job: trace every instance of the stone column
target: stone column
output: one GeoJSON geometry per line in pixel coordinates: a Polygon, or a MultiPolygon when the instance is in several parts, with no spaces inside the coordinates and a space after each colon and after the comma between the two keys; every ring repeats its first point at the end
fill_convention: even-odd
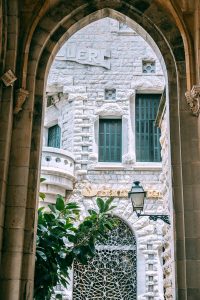
{"type": "MultiPolygon", "coordinates": [[[[183,209],[181,212],[181,206],[176,204],[176,214],[177,236],[181,237],[184,232],[184,237],[177,241],[177,255],[179,271],[179,280],[183,278],[182,261],[184,260],[186,274],[185,279],[186,291],[186,295],[184,299],[200,299],[200,257],[199,252],[200,230],[200,206],[199,202],[200,180],[200,137],[200,126],[199,111],[200,89],[198,85],[195,85],[189,93],[190,95],[190,102],[194,104],[193,108],[190,104],[191,112],[189,110],[186,105],[186,100],[181,103],[180,117],[181,123],[180,131],[181,129],[182,157],[182,176],[183,181],[182,185],[183,191],[183,209]],[[180,231],[180,222],[183,222],[184,227],[180,231]]],[[[188,99],[188,92],[187,94],[187,101],[188,99]]]]}
{"type": "MultiPolygon", "coordinates": [[[[14,230],[17,229],[16,222],[17,224],[17,219],[14,206],[15,197],[19,190],[13,190],[12,197],[9,193],[9,182],[7,181],[8,171],[8,167],[10,160],[10,150],[13,121],[13,106],[14,90],[12,85],[3,88],[2,97],[0,105],[0,161],[0,200],[1,198],[0,207],[0,245],[1,247],[2,235],[4,242],[2,246],[2,257],[0,270],[1,282],[0,290],[2,299],[18,299],[19,291],[19,286],[18,284],[20,276],[20,268],[18,268],[19,264],[17,246],[18,242],[17,237],[21,238],[18,234],[14,235],[14,230]],[[5,200],[6,196],[6,186],[7,188],[7,200],[5,200]],[[3,217],[5,212],[5,218],[3,217]]],[[[16,65],[17,46],[18,34],[18,1],[14,0],[12,2],[8,1],[4,2],[5,6],[4,17],[7,18],[7,25],[7,44],[5,40],[4,42],[7,46],[5,58],[4,73],[10,69],[15,73],[16,65]]],[[[14,172],[10,177],[15,176],[14,172]]],[[[20,214],[19,213],[18,219],[19,221],[20,214]]],[[[19,196],[22,200],[20,193],[19,196]]]]}

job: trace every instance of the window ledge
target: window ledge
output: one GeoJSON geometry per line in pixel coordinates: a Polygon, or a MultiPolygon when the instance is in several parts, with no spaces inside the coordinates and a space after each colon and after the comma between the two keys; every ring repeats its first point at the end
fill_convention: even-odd
{"type": "Polygon", "coordinates": [[[134,170],[162,170],[162,163],[160,162],[136,162],[134,165],[134,170]]]}
{"type": "Polygon", "coordinates": [[[125,169],[123,165],[121,164],[123,163],[99,163],[95,165],[94,169],[97,170],[123,170],[125,169]]]}

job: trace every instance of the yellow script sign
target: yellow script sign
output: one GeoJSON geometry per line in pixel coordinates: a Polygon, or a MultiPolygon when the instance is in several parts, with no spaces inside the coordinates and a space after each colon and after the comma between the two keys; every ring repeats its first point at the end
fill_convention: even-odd
{"type": "MultiPolygon", "coordinates": [[[[89,187],[87,187],[82,190],[82,196],[87,197],[96,197],[94,196],[103,197],[115,197],[122,198],[120,197],[127,198],[128,196],[128,190],[115,190],[106,188],[101,190],[89,187]]],[[[147,198],[162,198],[161,192],[154,190],[151,190],[147,191],[147,198]]]]}

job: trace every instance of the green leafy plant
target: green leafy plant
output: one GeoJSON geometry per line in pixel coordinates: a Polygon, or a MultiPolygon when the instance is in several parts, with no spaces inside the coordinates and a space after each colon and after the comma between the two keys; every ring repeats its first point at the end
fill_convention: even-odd
{"type": "MultiPolygon", "coordinates": [[[[112,203],[112,198],[105,200],[97,198],[96,202],[98,207],[98,211],[94,210],[88,210],[89,216],[87,217],[79,224],[80,211],[79,206],[75,203],[65,203],[63,197],[58,194],[55,205],[52,204],[48,205],[49,211],[39,207],[38,214],[38,225],[36,245],[36,256],[35,277],[34,298],[37,300],[50,300],[54,291],[54,287],[59,284],[67,288],[69,277],[69,271],[75,259],[83,264],[87,264],[90,258],[95,255],[95,242],[106,238],[109,231],[116,225],[116,221],[114,218],[110,218],[109,213],[115,207],[111,205],[112,203]]],[[[56,295],[56,299],[62,299],[62,294],[56,295]]]]}

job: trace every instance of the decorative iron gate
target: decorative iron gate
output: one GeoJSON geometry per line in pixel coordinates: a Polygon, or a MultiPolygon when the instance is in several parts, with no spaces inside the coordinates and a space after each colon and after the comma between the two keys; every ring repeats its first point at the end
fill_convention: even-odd
{"type": "Polygon", "coordinates": [[[109,235],[109,239],[96,246],[97,249],[95,257],[91,260],[87,266],[83,266],[77,262],[74,265],[73,296],[73,300],[137,300],[137,286],[136,257],[136,240],[130,228],[123,222],[120,219],[118,227],[111,231],[109,235]]]}

